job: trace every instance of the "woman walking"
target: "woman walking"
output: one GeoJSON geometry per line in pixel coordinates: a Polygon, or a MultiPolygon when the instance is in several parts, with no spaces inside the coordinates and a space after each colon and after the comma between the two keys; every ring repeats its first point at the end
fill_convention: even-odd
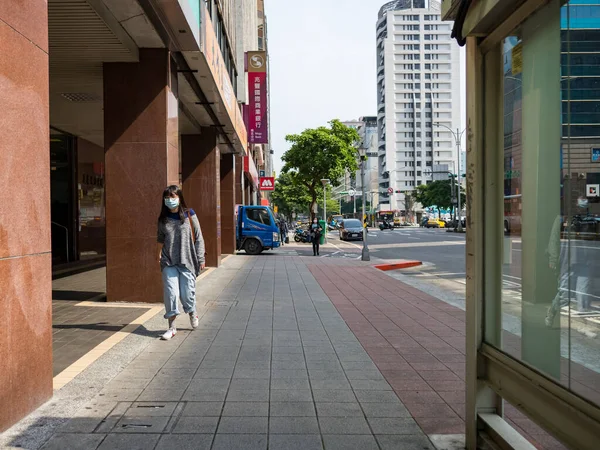
{"type": "Polygon", "coordinates": [[[319,256],[320,244],[320,240],[322,235],[323,229],[318,223],[317,218],[313,219],[313,223],[310,228],[310,233],[312,241],[313,249],[313,256],[319,256]]]}
{"type": "Polygon", "coordinates": [[[162,207],[158,223],[158,242],[160,263],[162,274],[164,294],[164,300],[166,313],[164,317],[168,320],[168,329],[162,336],[162,340],[169,340],[177,333],[175,321],[179,313],[177,299],[179,295],[185,313],[189,315],[191,325],[194,330],[198,326],[199,321],[196,311],[195,285],[197,277],[205,265],[205,246],[198,219],[194,211],[186,207],[182,191],[179,187],[174,185],[166,188],[163,193],[162,207]]]}

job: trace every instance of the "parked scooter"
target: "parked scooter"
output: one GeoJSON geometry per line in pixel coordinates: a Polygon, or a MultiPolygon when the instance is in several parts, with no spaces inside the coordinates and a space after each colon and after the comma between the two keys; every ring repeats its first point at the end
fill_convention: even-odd
{"type": "Polygon", "coordinates": [[[379,224],[379,227],[381,231],[385,230],[386,229],[394,229],[394,224],[391,222],[386,221],[388,220],[383,220],[383,222],[379,224]]]}
{"type": "Polygon", "coordinates": [[[310,237],[309,232],[300,228],[297,228],[295,231],[294,240],[295,242],[306,243],[310,242],[310,237]]]}

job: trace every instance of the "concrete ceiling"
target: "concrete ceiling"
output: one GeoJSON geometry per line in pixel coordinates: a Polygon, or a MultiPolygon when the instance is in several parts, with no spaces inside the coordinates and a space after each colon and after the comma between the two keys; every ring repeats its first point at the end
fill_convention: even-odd
{"type": "Polygon", "coordinates": [[[103,92],[102,63],[107,62],[137,62],[139,47],[163,48],[162,41],[144,14],[136,0],[48,0],[50,92],[50,126],[81,137],[103,147],[103,92]]]}

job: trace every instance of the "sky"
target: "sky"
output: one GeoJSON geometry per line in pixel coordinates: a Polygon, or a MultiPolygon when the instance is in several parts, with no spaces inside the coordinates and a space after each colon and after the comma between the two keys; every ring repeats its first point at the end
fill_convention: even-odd
{"type": "Polygon", "coordinates": [[[376,45],[376,24],[380,7],[389,0],[307,0],[292,2],[288,0],[264,0],[268,23],[268,39],[270,58],[271,135],[275,169],[277,176],[282,168],[281,157],[290,146],[285,140],[285,135],[300,133],[305,129],[325,125],[332,119],[355,120],[362,116],[377,116],[376,45]]]}

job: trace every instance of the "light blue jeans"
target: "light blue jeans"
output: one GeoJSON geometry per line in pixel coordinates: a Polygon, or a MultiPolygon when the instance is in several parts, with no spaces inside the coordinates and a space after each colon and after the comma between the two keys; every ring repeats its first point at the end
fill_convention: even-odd
{"type": "Polygon", "coordinates": [[[162,274],[164,293],[164,300],[166,313],[164,319],[174,318],[180,314],[177,300],[179,296],[185,313],[189,314],[196,311],[196,300],[195,293],[196,277],[193,273],[183,266],[167,266],[162,270],[162,274]]]}

